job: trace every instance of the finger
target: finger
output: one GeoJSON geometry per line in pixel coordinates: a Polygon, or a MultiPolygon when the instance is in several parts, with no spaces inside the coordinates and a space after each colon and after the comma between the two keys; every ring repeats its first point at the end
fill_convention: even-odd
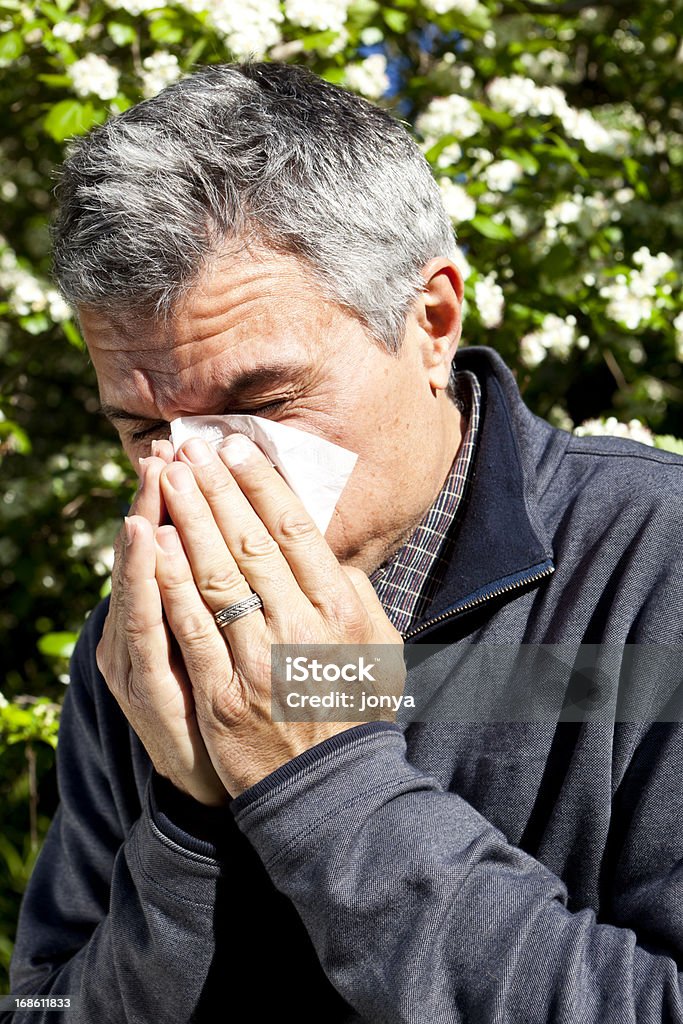
{"type": "Polygon", "coordinates": [[[143,516],[132,516],[126,522],[127,543],[124,555],[121,576],[122,603],[120,619],[117,624],[127,648],[131,671],[119,671],[117,682],[121,698],[136,707],[149,707],[155,696],[168,686],[169,663],[167,634],[164,626],[161,597],[156,578],[156,560],[152,526],[143,516]],[[143,690],[136,689],[142,683],[143,690]]]}
{"type": "Polygon", "coordinates": [[[152,456],[159,457],[167,464],[174,461],[174,448],[172,443],[167,439],[161,439],[157,440],[152,440],[151,449],[152,456]]]}
{"type": "Polygon", "coordinates": [[[306,609],[311,608],[300,590],[282,553],[214,451],[200,441],[206,453],[207,463],[201,467],[203,483],[211,500],[204,496],[188,465],[179,461],[165,469],[161,476],[162,489],[172,518],[180,533],[199,590],[213,613],[249,596],[252,590],[262,597],[266,616],[276,620],[286,612],[291,613],[293,602],[304,602],[306,609]]]}
{"type": "MultiPolygon", "coordinates": [[[[233,435],[216,455],[207,445],[203,448],[205,463],[195,456],[196,446],[190,441],[179,450],[179,459],[189,464],[237,561],[250,583],[263,596],[259,586],[267,588],[267,582],[252,582],[252,577],[269,575],[272,571],[263,556],[248,559],[254,544],[244,544],[245,530],[252,529],[257,535],[262,523],[286,563],[299,591],[311,603],[335,618],[342,602],[355,602],[355,594],[347,579],[340,571],[339,563],[299,499],[258,448],[242,435],[233,435]],[[236,488],[244,497],[239,506],[243,518],[227,513],[227,502],[223,495],[232,495],[236,488]],[[222,471],[223,467],[229,468],[229,474],[222,471]]],[[[281,592],[272,594],[274,602],[294,595],[288,575],[279,568],[277,576],[270,577],[281,587],[281,592]]],[[[260,533],[264,550],[268,543],[260,533]]]]}
{"type": "MultiPolygon", "coordinates": [[[[159,484],[160,473],[166,463],[163,459],[150,457],[140,460],[139,472],[140,476],[140,485],[132,503],[129,513],[129,518],[138,515],[142,516],[154,526],[161,524],[165,515],[165,507],[159,484]]],[[[115,560],[112,572],[112,590],[110,602],[110,613],[117,620],[121,601],[121,588],[120,583],[126,545],[126,533],[123,525],[114,543],[115,560]]]]}
{"type": "MultiPolygon", "coordinates": [[[[190,563],[184,550],[177,530],[172,526],[162,526],[155,531],[156,561],[156,575],[167,620],[180,648],[199,706],[208,714],[214,713],[225,714],[231,721],[247,707],[226,640],[216,625],[213,614],[204,601],[196,585],[190,563]]],[[[238,620],[230,629],[243,630],[242,620],[238,620]]],[[[266,632],[262,616],[258,612],[262,635],[266,632]]],[[[254,638],[254,621],[249,629],[254,638]]]]}
{"type": "Polygon", "coordinates": [[[380,628],[387,633],[386,643],[401,639],[401,635],[392,625],[367,575],[360,568],[348,566],[342,566],[342,570],[354,586],[368,615],[376,627],[380,628]]]}

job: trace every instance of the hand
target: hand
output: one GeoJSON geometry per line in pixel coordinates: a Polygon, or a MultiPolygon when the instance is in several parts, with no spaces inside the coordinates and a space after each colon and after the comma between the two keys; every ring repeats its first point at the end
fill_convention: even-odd
{"type": "Polygon", "coordinates": [[[161,598],[155,577],[154,531],[164,519],[165,508],[159,484],[161,471],[174,457],[170,442],[158,442],[159,456],[141,461],[142,481],[126,522],[116,541],[110,606],[96,654],[98,666],[117,702],[147,751],[156,770],[182,790],[203,803],[211,805],[225,804],[230,798],[215,772],[198,728],[190,683],[179,652],[163,621],[161,598]]]}
{"type": "MultiPolygon", "coordinates": [[[[271,644],[393,644],[399,655],[393,665],[403,668],[401,636],[390,623],[366,575],[359,570],[341,566],[303,506],[258,448],[241,435],[232,435],[218,454],[202,441],[188,441],[180,451],[178,461],[162,469],[161,490],[174,524],[156,529],[157,577],[167,621],[179,644],[192,685],[199,726],[216,771],[229,792],[235,796],[301,752],[357,722],[272,722],[270,710],[270,676],[271,644]],[[219,631],[213,613],[251,594],[252,590],[260,595],[265,606],[219,631]],[[234,461],[240,452],[244,461],[234,461]]],[[[135,538],[145,550],[138,557],[149,565],[149,530],[135,538]]],[[[398,696],[403,690],[404,674],[395,670],[391,686],[398,696]]]]}

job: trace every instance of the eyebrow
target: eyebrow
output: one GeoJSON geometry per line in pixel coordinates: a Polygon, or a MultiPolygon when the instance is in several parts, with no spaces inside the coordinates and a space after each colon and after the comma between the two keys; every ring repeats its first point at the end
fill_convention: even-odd
{"type": "MultiPolygon", "coordinates": [[[[301,383],[305,380],[309,369],[308,365],[276,364],[266,364],[241,372],[227,389],[223,392],[222,405],[238,407],[245,400],[245,396],[252,396],[256,389],[264,390],[269,387],[286,383],[301,383]]],[[[129,421],[157,423],[165,422],[159,418],[151,418],[108,403],[102,403],[100,409],[101,414],[111,421],[129,421]]]]}

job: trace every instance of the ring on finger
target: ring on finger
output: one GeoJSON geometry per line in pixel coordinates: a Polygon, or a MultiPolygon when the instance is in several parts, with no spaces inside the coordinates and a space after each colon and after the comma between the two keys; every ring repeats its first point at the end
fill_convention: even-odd
{"type": "Polygon", "coordinates": [[[215,613],[214,618],[218,627],[223,628],[231,624],[240,618],[252,612],[263,608],[263,604],[262,600],[258,594],[253,593],[248,597],[236,602],[226,607],[215,613]]]}

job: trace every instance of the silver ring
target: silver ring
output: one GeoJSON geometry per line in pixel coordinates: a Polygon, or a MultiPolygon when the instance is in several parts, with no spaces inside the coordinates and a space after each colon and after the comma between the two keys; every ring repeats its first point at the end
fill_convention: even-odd
{"type": "Polygon", "coordinates": [[[248,597],[232,604],[214,614],[214,618],[218,627],[222,628],[231,624],[238,619],[248,614],[253,611],[263,608],[263,602],[258,594],[254,593],[248,597]]]}

